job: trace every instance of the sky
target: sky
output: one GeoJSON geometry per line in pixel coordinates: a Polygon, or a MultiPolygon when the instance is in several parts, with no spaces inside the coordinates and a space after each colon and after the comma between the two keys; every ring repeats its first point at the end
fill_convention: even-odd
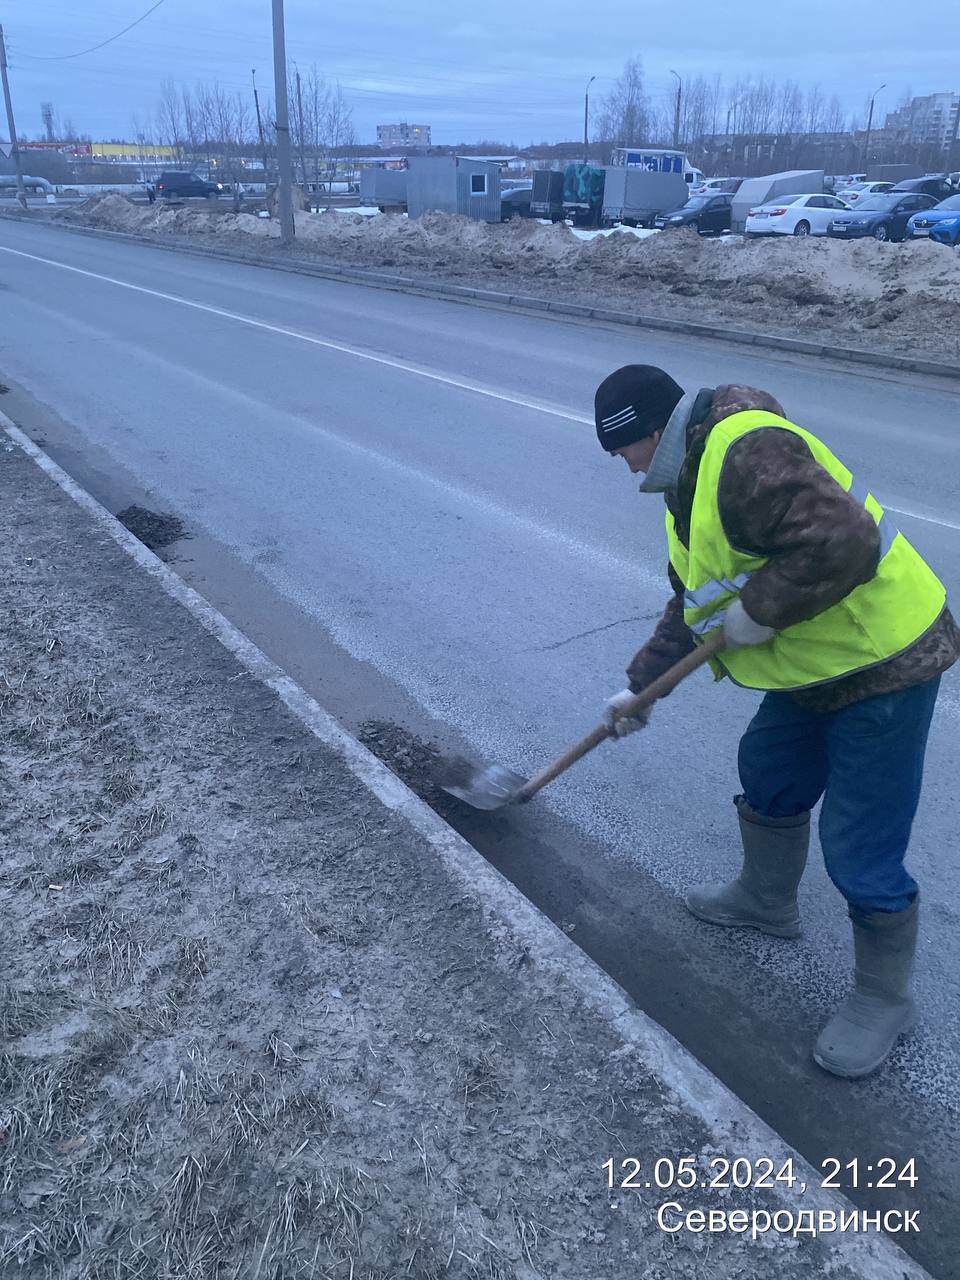
{"type": "MultiPolygon", "coordinates": [[[[954,0],[908,18],[904,4],[871,0],[737,0],[597,6],[575,0],[491,0],[469,7],[432,0],[367,0],[347,5],[286,0],[287,59],[304,73],[314,63],[330,81],[340,81],[360,142],[374,142],[376,124],[402,121],[430,124],[437,143],[490,139],[518,145],[582,137],[584,86],[593,74],[592,104],[611,89],[628,56],[641,57],[651,99],[666,103],[676,86],[671,69],[683,77],[721,75],[729,85],[739,77],[791,79],[838,95],[848,115],[858,111],[882,82],[888,86],[877,98],[878,120],[910,90],[916,94],[960,90],[960,5],[954,0]]],[[[134,137],[134,119],[147,120],[155,111],[161,81],[168,77],[185,86],[215,79],[228,88],[249,92],[253,67],[261,90],[272,93],[271,0],[166,0],[135,29],[97,52],[70,57],[110,37],[144,13],[155,0],[89,0],[83,5],[45,0],[0,0],[18,132],[31,137],[42,135],[41,102],[51,101],[59,116],[96,140],[134,137]]]]}

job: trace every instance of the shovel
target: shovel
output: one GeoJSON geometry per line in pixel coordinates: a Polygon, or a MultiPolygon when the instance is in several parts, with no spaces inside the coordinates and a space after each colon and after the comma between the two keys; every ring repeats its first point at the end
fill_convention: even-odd
{"type": "MultiPolygon", "coordinates": [[[[524,803],[608,738],[616,736],[614,731],[602,723],[528,781],[518,773],[499,765],[477,768],[463,762],[453,765],[451,771],[457,775],[441,785],[445,791],[477,809],[494,810],[513,803],[524,803]]],[[[722,649],[724,636],[722,629],[652,682],[622,709],[621,718],[634,716],[668,694],[688,675],[705,664],[722,649]]]]}

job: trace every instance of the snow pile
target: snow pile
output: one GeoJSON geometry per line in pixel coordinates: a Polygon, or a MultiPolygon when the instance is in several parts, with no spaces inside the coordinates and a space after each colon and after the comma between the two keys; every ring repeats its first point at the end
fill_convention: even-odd
{"type": "MultiPolygon", "coordinates": [[[[602,300],[607,307],[680,316],[686,310],[706,323],[730,322],[741,328],[792,329],[843,342],[859,329],[883,330],[883,341],[929,346],[934,341],[953,354],[960,334],[960,254],[925,240],[896,245],[866,240],[851,244],[824,238],[704,239],[688,229],[639,236],[626,229],[584,238],[564,225],[517,219],[504,224],[485,224],[460,216],[434,212],[416,220],[395,213],[376,216],[342,209],[296,213],[297,252],[373,268],[397,267],[495,287],[500,283],[532,293],[559,292],[567,300],[602,300]]],[[[239,244],[252,239],[277,239],[278,222],[219,207],[140,205],[112,192],[56,215],[62,219],[146,234],[214,236],[239,244]]]]}

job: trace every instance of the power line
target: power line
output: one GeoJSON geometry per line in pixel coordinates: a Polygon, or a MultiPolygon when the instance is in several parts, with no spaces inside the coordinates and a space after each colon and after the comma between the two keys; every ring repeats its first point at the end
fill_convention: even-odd
{"type": "Polygon", "coordinates": [[[115,41],[140,24],[163,4],[165,0],[156,0],[152,7],[133,22],[106,40],[90,48],[74,53],[66,55],[49,56],[20,53],[19,56],[33,60],[67,60],[87,55],[105,47],[115,41]]]}

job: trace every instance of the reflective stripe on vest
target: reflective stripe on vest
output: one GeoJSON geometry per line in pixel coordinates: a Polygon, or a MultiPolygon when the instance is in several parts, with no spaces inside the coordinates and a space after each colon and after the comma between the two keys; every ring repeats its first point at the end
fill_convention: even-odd
{"type": "Polygon", "coordinates": [[[720,675],[729,674],[739,683],[762,689],[793,689],[830,681],[862,668],[882,662],[909,646],[935,622],[946,602],[943,586],[879,503],[818,438],[782,418],[760,411],[746,411],[727,418],[713,429],[704,448],[691,515],[689,548],[679,542],[673,517],[667,513],[667,530],[671,561],[684,586],[684,621],[700,638],[722,627],[727,607],[768,559],[737,552],[728,542],[719,516],[718,497],[719,481],[727,448],[744,434],[767,426],[789,430],[803,437],[817,462],[876,520],[880,539],[879,564],[874,578],[816,617],[783,630],[769,643],[724,653],[714,669],[720,675]]]}

